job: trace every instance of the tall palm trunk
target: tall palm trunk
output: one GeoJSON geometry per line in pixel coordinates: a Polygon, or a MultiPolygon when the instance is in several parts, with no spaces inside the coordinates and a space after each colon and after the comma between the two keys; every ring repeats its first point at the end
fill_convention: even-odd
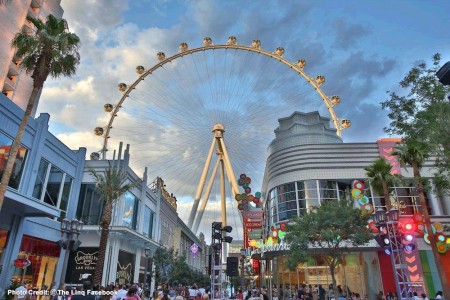
{"type": "Polygon", "coordinates": [[[23,134],[25,131],[35,103],[36,97],[43,84],[35,84],[31,94],[23,117],[18,129],[18,131],[15,139],[10,150],[8,159],[6,167],[4,171],[2,179],[0,185],[0,211],[1,211],[5,196],[7,187],[12,174],[13,168],[17,154],[20,147],[20,144],[23,134]]]}
{"type": "Polygon", "coordinates": [[[108,200],[105,200],[104,205],[104,210],[102,215],[101,228],[101,232],[100,243],[98,251],[98,259],[97,261],[93,280],[95,284],[102,285],[102,279],[106,252],[109,234],[109,227],[111,223],[112,217],[112,201],[108,200]]]}
{"type": "Polygon", "coordinates": [[[411,165],[413,169],[413,173],[420,204],[421,208],[424,218],[424,222],[427,229],[429,239],[432,250],[433,255],[440,279],[444,295],[444,298],[449,299],[450,297],[450,292],[449,279],[447,279],[444,267],[441,261],[440,255],[437,248],[435,235],[433,232],[430,218],[425,198],[423,185],[420,174],[419,168],[417,163],[413,162],[411,165]]]}
{"type": "Polygon", "coordinates": [[[385,199],[385,205],[388,211],[391,209],[390,195],[389,190],[387,183],[383,180],[382,183],[383,192],[385,199]]]}

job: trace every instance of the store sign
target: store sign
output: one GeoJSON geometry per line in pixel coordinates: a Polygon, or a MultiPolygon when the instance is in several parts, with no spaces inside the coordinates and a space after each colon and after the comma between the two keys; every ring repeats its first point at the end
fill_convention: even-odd
{"type": "Polygon", "coordinates": [[[245,228],[262,228],[262,224],[261,221],[257,221],[253,222],[245,222],[245,228]]]}
{"type": "Polygon", "coordinates": [[[67,270],[65,282],[71,284],[81,284],[87,280],[92,280],[95,271],[96,265],[98,258],[98,248],[88,247],[78,248],[77,251],[70,252],[67,270]]]}
{"type": "Polygon", "coordinates": [[[261,220],[262,218],[262,211],[260,210],[258,211],[242,211],[242,217],[245,219],[252,219],[261,220]]]}
{"type": "Polygon", "coordinates": [[[251,239],[257,239],[257,240],[261,239],[261,235],[262,231],[261,229],[254,229],[249,232],[248,233],[248,238],[251,239]]]}
{"type": "Polygon", "coordinates": [[[135,255],[127,252],[123,251],[120,250],[118,259],[116,277],[116,282],[120,284],[127,284],[132,283],[134,274],[135,255]]]}

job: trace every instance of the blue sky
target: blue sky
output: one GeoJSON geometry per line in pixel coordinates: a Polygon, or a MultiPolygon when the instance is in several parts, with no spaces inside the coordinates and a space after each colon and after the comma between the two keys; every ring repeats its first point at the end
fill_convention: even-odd
{"type": "MultiPolygon", "coordinates": [[[[71,148],[88,147],[88,153],[100,150],[103,141],[93,135],[93,127],[106,125],[109,117],[102,109],[104,103],[116,103],[120,97],[116,87],[119,82],[132,83],[136,78],[134,67],[141,64],[148,68],[156,63],[155,54],[161,50],[168,56],[177,53],[179,42],[187,42],[191,48],[200,46],[204,36],[210,36],[215,44],[224,44],[228,36],[236,36],[239,44],[249,45],[253,39],[260,39],[264,50],[271,51],[280,46],[285,48],[285,58],[293,62],[302,57],[307,60],[306,72],[311,76],[322,74],[327,78],[323,88],[327,95],[339,94],[343,102],[335,108],[338,117],[352,120],[352,127],[342,133],[345,142],[369,142],[385,136],[382,128],[387,125],[386,113],[381,110],[379,103],[387,99],[386,90],[398,91],[398,83],[412,66],[423,60],[429,62],[432,55],[439,52],[443,55],[442,62],[450,60],[449,1],[442,0],[428,1],[399,0],[395,1],[239,1],[97,0],[76,1],[62,0],[61,4],[70,29],[81,37],[82,45],[80,52],[82,60],[75,77],[47,81],[38,112],[48,112],[51,116],[50,129],[71,148]]],[[[198,178],[205,146],[209,145],[211,137],[210,128],[201,128],[198,124],[209,127],[207,109],[197,115],[193,105],[198,102],[180,101],[183,89],[208,96],[206,81],[201,84],[195,79],[193,67],[182,69],[184,62],[174,63],[167,71],[175,72],[166,76],[159,73],[164,82],[173,82],[173,78],[180,78],[178,92],[164,91],[158,95],[151,92],[160,89],[148,82],[139,84],[134,101],[125,102],[113,132],[110,147],[115,149],[119,140],[131,144],[132,159],[139,174],[143,166],[150,166],[150,177],[164,176],[187,208],[191,205],[189,199],[195,181],[186,178],[198,178]],[[159,111],[146,111],[145,101],[152,98],[160,100],[149,106],[173,105],[159,111]],[[190,112],[189,123],[176,117],[190,112]],[[131,131],[126,124],[141,130],[131,131]],[[154,117],[159,112],[160,118],[154,117]]],[[[253,85],[252,78],[258,78],[258,85],[251,86],[242,101],[237,93],[227,104],[215,109],[222,110],[218,115],[227,117],[229,121],[228,141],[235,156],[235,173],[248,172],[255,180],[255,184],[262,181],[265,157],[264,150],[273,138],[277,118],[287,116],[295,110],[318,110],[327,113],[320,101],[301,104],[286,102],[278,106],[279,114],[274,113],[273,99],[280,97],[295,79],[286,70],[255,59],[251,69],[237,68],[247,61],[246,57],[233,58],[218,55],[211,57],[209,61],[236,62],[235,75],[228,82],[244,81],[242,88],[253,85]],[[278,81],[286,86],[278,87],[278,81]]],[[[312,97],[314,92],[306,86],[304,92],[298,92],[298,96],[312,97]]],[[[225,79],[230,69],[217,73],[225,79]]],[[[213,109],[210,102],[206,102],[206,108],[213,109]]]]}

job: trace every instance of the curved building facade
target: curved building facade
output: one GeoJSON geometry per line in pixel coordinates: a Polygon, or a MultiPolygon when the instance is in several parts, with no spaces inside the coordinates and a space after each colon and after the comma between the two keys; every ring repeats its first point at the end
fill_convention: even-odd
{"type": "MultiPolygon", "coordinates": [[[[322,201],[348,199],[352,199],[351,191],[353,182],[357,180],[364,181],[366,174],[364,169],[380,156],[385,157],[395,166],[394,170],[405,178],[403,186],[393,187],[391,191],[402,216],[407,217],[420,210],[412,178],[412,171],[400,169],[395,157],[389,155],[398,139],[384,139],[369,143],[344,143],[334,129],[330,127],[330,119],[320,116],[318,112],[305,113],[294,112],[290,117],[279,119],[279,127],[275,129],[275,138],[269,146],[263,185],[263,238],[268,236],[271,228],[288,221],[294,216],[301,216],[307,213],[311,207],[320,205],[322,201]]],[[[374,299],[379,291],[395,292],[395,279],[390,257],[386,255],[376,242],[372,241],[369,245],[359,248],[345,256],[337,272],[337,284],[360,294],[361,298],[367,295],[368,299],[374,299]]],[[[297,290],[300,285],[320,285],[327,287],[333,281],[324,260],[311,258],[307,263],[299,265],[296,271],[290,272],[284,267],[288,246],[282,242],[275,247],[264,247],[253,251],[253,258],[261,258],[263,272],[261,273],[262,285],[270,286],[275,285],[282,289],[286,295],[297,290]]],[[[416,270],[414,285],[417,291],[424,291],[432,295],[441,288],[430,247],[418,235],[415,261],[419,264],[411,269],[416,270]]],[[[427,196],[428,206],[433,219],[445,224],[450,222],[450,198],[440,198],[430,192],[427,196]]],[[[385,207],[385,199],[367,186],[366,193],[375,209],[385,207]]],[[[433,161],[428,161],[422,171],[424,177],[433,177],[433,161]]],[[[438,263],[450,264],[450,253],[446,253],[438,263]]]]}

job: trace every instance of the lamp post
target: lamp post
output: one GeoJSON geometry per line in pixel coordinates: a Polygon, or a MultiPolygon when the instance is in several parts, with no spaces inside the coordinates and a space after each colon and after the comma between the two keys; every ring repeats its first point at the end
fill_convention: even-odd
{"type": "Polygon", "coordinates": [[[244,248],[242,248],[240,252],[241,252],[241,285],[242,293],[243,293],[245,289],[244,284],[245,286],[245,277],[244,266],[246,255],[246,249],[244,248]]]}
{"type": "Polygon", "coordinates": [[[66,219],[61,220],[60,228],[61,234],[61,239],[57,243],[59,247],[66,250],[65,253],[63,268],[61,273],[61,277],[60,281],[64,284],[65,279],[70,251],[76,251],[81,244],[81,243],[78,239],[80,233],[81,233],[84,223],[76,219],[68,219],[64,218],[66,219]],[[64,234],[67,237],[64,240],[64,234]]]}
{"type": "Polygon", "coordinates": [[[150,248],[145,248],[144,251],[146,259],[145,267],[144,280],[144,291],[147,292],[148,288],[147,274],[148,272],[148,260],[152,253],[150,248]]]}

